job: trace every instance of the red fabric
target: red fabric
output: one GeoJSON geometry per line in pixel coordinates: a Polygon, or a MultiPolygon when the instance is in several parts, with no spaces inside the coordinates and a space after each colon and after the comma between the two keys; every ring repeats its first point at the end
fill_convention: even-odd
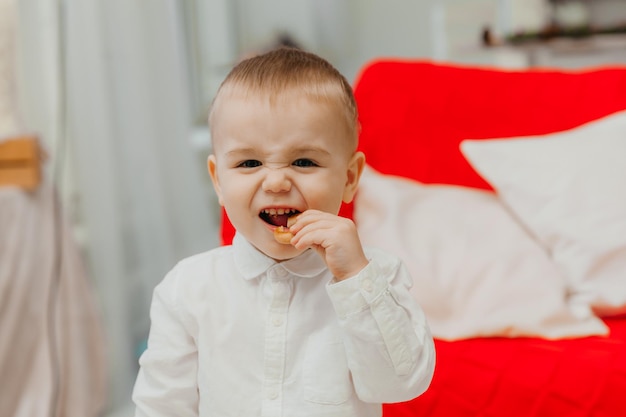
{"type": "MultiPolygon", "coordinates": [[[[378,61],[366,66],[358,79],[355,89],[362,127],[359,148],[365,152],[368,164],[383,173],[404,176],[428,183],[443,183],[490,189],[489,185],[474,171],[460,153],[459,144],[463,139],[482,139],[542,134],[568,129],[626,108],[626,68],[608,68],[577,72],[548,71],[510,72],[493,69],[464,67],[415,61],[378,61]]],[[[606,320],[611,330],[610,336],[557,341],[529,338],[483,338],[452,342],[436,340],[437,362],[434,379],[428,391],[417,399],[405,403],[384,405],[384,417],[603,417],[626,416],[626,318],[606,320]]]]}
{"type": "Polygon", "coordinates": [[[436,341],[438,360],[434,378],[429,390],[418,399],[404,403],[384,405],[384,417],[518,417],[613,417],[626,415],[626,319],[608,319],[607,323],[611,330],[610,338],[593,337],[589,338],[555,341],[531,338],[509,339],[502,338],[476,339],[452,342],[436,341]]]}
{"type": "Polygon", "coordinates": [[[528,72],[508,72],[491,69],[443,65],[427,62],[378,61],[366,66],[357,81],[355,91],[362,127],[359,148],[365,152],[368,164],[383,173],[409,177],[427,183],[441,183],[463,185],[486,189],[491,188],[470,166],[460,152],[458,145],[464,139],[480,139],[549,133],[570,128],[626,108],[626,68],[612,68],[583,72],[562,72],[551,70],[528,72]]]}
{"type": "Polygon", "coordinates": [[[226,213],[222,208],[221,239],[223,245],[228,245],[232,244],[232,241],[234,237],[235,230],[226,213]]]}

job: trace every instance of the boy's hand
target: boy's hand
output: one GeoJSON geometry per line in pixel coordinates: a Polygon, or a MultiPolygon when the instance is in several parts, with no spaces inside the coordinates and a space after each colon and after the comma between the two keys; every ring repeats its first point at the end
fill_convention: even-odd
{"type": "Polygon", "coordinates": [[[316,249],[336,279],[340,281],[357,274],[368,264],[354,223],[349,219],[316,210],[307,210],[298,216],[296,222],[290,227],[290,231],[295,235],[290,243],[300,250],[309,247],[316,249]]]}

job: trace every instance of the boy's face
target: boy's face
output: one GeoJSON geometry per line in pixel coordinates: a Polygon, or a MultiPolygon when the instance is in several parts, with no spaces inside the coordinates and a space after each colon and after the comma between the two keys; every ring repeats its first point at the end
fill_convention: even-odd
{"type": "Polygon", "coordinates": [[[212,130],[214,151],[208,161],[209,172],[220,201],[235,228],[253,245],[272,258],[279,260],[292,258],[301,252],[290,246],[275,242],[272,231],[280,224],[285,225],[287,215],[313,209],[337,214],[342,202],[350,202],[353,198],[364,163],[363,153],[353,151],[353,142],[347,137],[345,119],[336,107],[292,95],[271,107],[266,100],[252,97],[245,98],[231,97],[221,100],[214,110],[212,130]]]}

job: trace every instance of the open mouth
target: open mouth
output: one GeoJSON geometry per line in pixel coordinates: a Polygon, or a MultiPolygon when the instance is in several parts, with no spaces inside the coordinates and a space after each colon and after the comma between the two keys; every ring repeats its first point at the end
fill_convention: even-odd
{"type": "Polygon", "coordinates": [[[294,209],[272,208],[270,209],[265,209],[260,212],[259,216],[262,220],[271,225],[275,226],[279,226],[288,227],[288,219],[301,213],[299,211],[294,209]]]}

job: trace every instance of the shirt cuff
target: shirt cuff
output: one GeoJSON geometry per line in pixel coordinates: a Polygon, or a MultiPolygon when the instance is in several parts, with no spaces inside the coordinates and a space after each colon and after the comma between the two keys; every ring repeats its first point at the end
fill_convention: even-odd
{"type": "Polygon", "coordinates": [[[344,318],[362,311],[368,308],[373,302],[387,291],[389,284],[385,276],[381,272],[381,268],[374,262],[371,259],[367,266],[355,276],[338,282],[333,281],[327,284],[327,291],[336,312],[340,318],[344,318]]]}

